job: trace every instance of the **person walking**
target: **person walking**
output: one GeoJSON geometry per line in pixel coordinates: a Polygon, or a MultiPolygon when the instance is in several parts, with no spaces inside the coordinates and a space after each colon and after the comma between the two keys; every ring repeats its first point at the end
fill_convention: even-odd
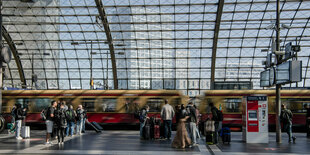
{"type": "Polygon", "coordinates": [[[16,104],[16,107],[13,112],[15,117],[16,134],[15,136],[17,140],[22,140],[23,138],[19,135],[21,134],[21,130],[22,122],[25,116],[26,108],[22,109],[22,105],[20,104],[16,104]]]}
{"type": "Polygon", "coordinates": [[[167,100],[163,100],[165,101],[165,105],[162,108],[161,113],[161,117],[163,120],[165,131],[164,138],[169,140],[171,138],[172,124],[172,120],[175,114],[173,107],[170,105],[169,105],[167,100]]]}
{"type": "Polygon", "coordinates": [[[63,103],[61,103],[61,104],[58,110],[57,109],[57,114],[55,118],[56,118],[57,130],[57,134],[58,144],[64,144],[64,135],[65,129],[67,126],[67,119],[65,107],[63,103]]]}
{"type": "Polygon", "coordinates": [[[189,117],[187,120],[188,124],[187,125],[187,130],[189,134],[189,136],[191,139],[192,144],[193,146],[197,146],[198,145],[197,140],[197,136],[196,132],[197,124],[196,124],[198,119],[197,118],[196,110],[193,106],[193,103],[191,102],[189,102],[188,106],[186,108],[187,113],[189,117]]]}
{"type": "Polygon", "coordinates": [[[84,114],[84,110],[82,106],[83,105],[78,105],[78,107],[76,111],[77,117],[77,123],[76,125],[77,129],[77,133],[75,134],[80,135],[81,135],[83,123],[84,114]]]}
{"type": "Polygon", "coordinates": [[[215,104],[211,102],[210,104],[209,102],[209,107],[211,108],[212,118],[212,119],[214,122],[215,131],[214,136],[215,137],[214,140],[214,144],[217,144],[218,142],[219,133],[222,127],[223,116],[222,112],[217,109],[214,105],[215,104]]]}
{"type": "Polygon", "coordinates": [[[289,137],[289,138],[288,142],[291,143],[293,138],[293,140],[294,144],[295,143],[296,137],[295,138],[292,134],[292,119],[293,115],[291,111],[292,110],[290,110],[285,107],[287,106],[283,104],[281,105],[282,111],[281,109],[280,119],[283,124],[283,128],[285,132],[286,131],[289,137]]]}
{"type": "Polygon", "coordinates": [[[172,147],[176,148],[180,148],[184,149],[186,147],[190,147],[191,145],[191,140],[188,136],[188,134],[185,123],[189,117],[186,112],[184,105],[182,105],[177,107],[180,107],[178,112],[177,113],[179,114],[179,118],[177,126],[177,131],[172,143],[172,147]]]}
{"type": "Polygon", "coordinates": [[[66,136],[69,136],[69,132],[70,132],[70,136],[72,137],[74,132],[75,124],[76,113],[75,112],[73,109],[73,107],[74,106],[70,105],[69,104],[68,109],[66,112],[67,123],[66,136]]]}
{"type": "Polygon", "coordinates": [[[149,119],[149,116],[148,118],[147,114],[149,110],[149,106],[147,104],[141,111],[139,120],[140,122],[140,139],[143,139],[143,129],[146,123],[147,119],[149,119]]]}
{"type": "Polygon", "coordinates": [[[82,133],[85,133],[85,124],[87,117],[87,113],[86,108],[87,107],[83,106],[83,113],[82,126],[82,133]]]}
{"type": "Polygon", "coordinates": [[[46,135],[46,140],[45,144],[52,144],[52,142],[50,142],[50,138],[53,131],[53,123],[54,113],[56,109],[57,105],[57,102],[56,101],[52,101],[51,104],[51,106],[47,109],[46,122],[46,128],[47,132],[46,135]]]}

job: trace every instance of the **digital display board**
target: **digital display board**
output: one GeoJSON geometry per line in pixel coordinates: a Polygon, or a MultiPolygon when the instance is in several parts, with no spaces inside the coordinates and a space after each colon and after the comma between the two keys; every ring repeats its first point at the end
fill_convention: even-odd
{"type": "Polygon", "coordinates": [[[270,75],[269,74],[269,70],[266,70],[260,73],[260,86],[263,87],[269,87],[270,85],[269,79],[270,75]]]}

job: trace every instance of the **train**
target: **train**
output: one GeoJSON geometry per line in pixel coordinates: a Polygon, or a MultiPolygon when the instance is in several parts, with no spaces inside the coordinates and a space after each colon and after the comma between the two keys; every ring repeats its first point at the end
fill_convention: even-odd
{"type": "MultiPolygon", "coordinates": [[[[45,123],[41,120],[40,113],[44,108],[49,106],[52,100],[65,101],[67,105],[72,105],[76,109],[78,105],[83,105],[87,111],[88,120],[97,122],[103,125],[110,125],[114,126],[123,125],[138,125],[138,120],[134,118],[134,113],[146,105],[150,106],[149,117],[155,117],[160,118],[160,114],[161,108],[164,104],[164,100],[168,100],[168,103],[174,107],[179,104],[183,104],[185,105],[190,101],[194,102],[200,112],[202,121],[206,120],[210,115],[210,109],[208,106],[208,102],[213,102],[217,108],[221,110],[224,116],[223,125],[231,127],[232,130],[241,130],[242,118],[242,99],[244,96],[248,96],[256,94],[263,94],[268,96],[269,125],[273,130],[275,123],[275,90],[206,90],[203,95],[192,98],[189,97],[176,90],[5,90],[1,93],[3,94],[2,105],[2,113],[10,113],[13,106],[18,102],[28,109],[26,120],[27,124],[41,124],[45,123]]],[[[293,120],[293,126],[303,128],[305,125],[306,120],[305,115],[306,110],[303,108],[305,104],[310,104],[310,90],[281,90],[281,102],[287,105],[288,108],[291,109],[294,115],[293,120]]]]}

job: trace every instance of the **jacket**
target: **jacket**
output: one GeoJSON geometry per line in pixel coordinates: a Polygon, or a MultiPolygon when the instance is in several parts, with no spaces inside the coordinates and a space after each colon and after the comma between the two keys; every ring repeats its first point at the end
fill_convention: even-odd
{"type": "Polygon", "coordinates": [[[139,119],[141,123],[142,121],[142,123],[146,121],[147,117],[147,113],[148,113],[146,109],[144,108],[141,110],[140,119],[139,119]]]}
{"type": "Polygon", "coordinates": [[[186,107],[187,111],[189,117],[188,122],[192,122],[197,123],[197,119],[198,121],[197,117],[196,110],[193,106],[187,106],[187,109],[186,107]]]}
{"type": "Polygon", "coordinates": [[[161,118],[164,120],[172,120],[175,114],[175,113],[172,106],[168,104],[165,104],[162,109],[161,112],[161,118]]]}
{"type": "Polygon", "coordinates": [[[292,123],[292,119],[293,115],[291,111],[288,109],[283,109],[282,111],[281,109],[280,120],[284,123],[292,123]],[[286,115],[287,113],[288,117],[288,120],[284,118],[286,117],[283,115],[286,115]]]}

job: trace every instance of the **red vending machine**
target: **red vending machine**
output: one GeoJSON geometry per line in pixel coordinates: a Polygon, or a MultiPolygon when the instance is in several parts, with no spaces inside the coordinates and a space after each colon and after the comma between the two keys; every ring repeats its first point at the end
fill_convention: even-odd
{"type": "Polygon", "coordinates": [[[243,133],[242,134],[243,140],[247,143],[268,143],[269,141],[268,128],[268,100],[267,96],[259,95],[255,95],[257,96],[247,96],[243,98],[242,105],[243,109],[242,114],[242,121],[243,121],[242,125],[242,129],[243,133]]]}

